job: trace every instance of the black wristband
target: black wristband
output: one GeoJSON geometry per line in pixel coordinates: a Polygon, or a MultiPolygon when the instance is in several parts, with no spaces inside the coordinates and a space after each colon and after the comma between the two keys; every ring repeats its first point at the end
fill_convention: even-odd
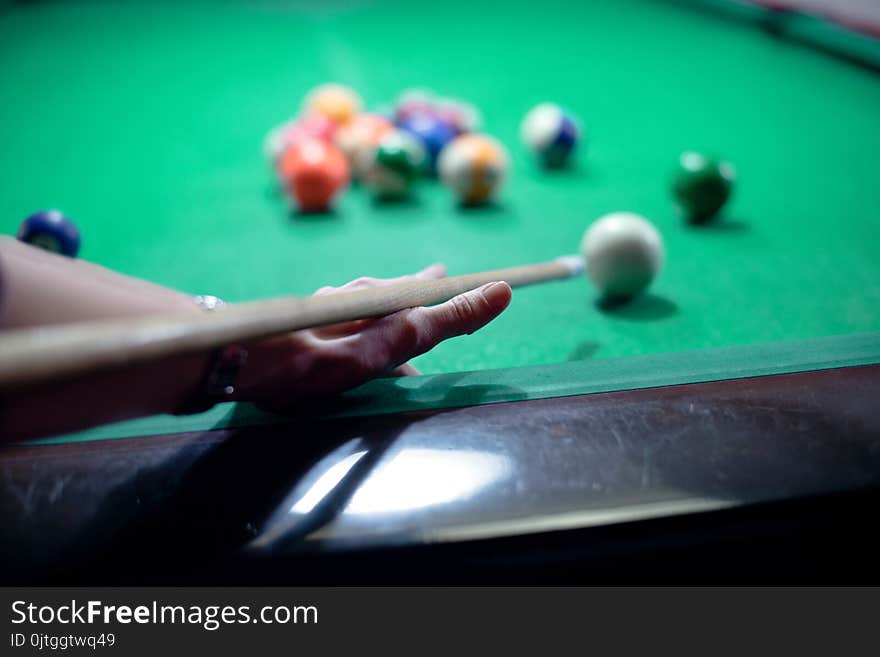
{"type": "Polygon", "coordinates": [[[237,345],[229,345],[213,352],[205,377],[195,395],[172,414],[179,415],[186,415],[200,413],[208,410],[218,403],[230,400],[235,392],[235,387],[240,370],[247,360],[247,352],[244,348],[237,345]]]}
{"type": "MultiPolygon", "coordinates": [[[[214,351],[211,355],[209,364],[204,377],[195,395],[172,413],[176,415],[186,415],[200,413],[208,410],[218,403],[230,400],[235,392],[238,375],[247,358],[247,350],[237,345],[228,345],[214,351]]],[[[200,295],[193,298],[194,302],[206,311],[213,312],[224,307],[226,303],[217,297],[209,295],[200,295]]]]}

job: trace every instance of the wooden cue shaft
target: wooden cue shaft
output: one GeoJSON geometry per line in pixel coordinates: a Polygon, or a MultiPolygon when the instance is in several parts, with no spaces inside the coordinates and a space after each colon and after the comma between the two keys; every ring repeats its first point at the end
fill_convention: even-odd
{"type": "Polygon", "coordinates": [[[576,256],[565,256],[554,261],[433,280],[420,281],[314,297],[288,297],[230,305],[219,311],[194,315],[168,314],[119,320],[107,320],[13,330],[0,334],[0,388],[16,385],[32,385],[158,358],[216,348],[230,344],[313,327],[386,315],[407,308],[441,303],[457,295],[493,281],[505,281],[513,287],[571,277],[583,271],[583,261],[576,256]]]}

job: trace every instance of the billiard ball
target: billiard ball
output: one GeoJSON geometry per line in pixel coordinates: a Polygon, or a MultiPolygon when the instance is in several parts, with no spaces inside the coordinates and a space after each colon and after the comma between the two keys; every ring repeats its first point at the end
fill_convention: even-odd
{"type": "Polygon", "coordinates": [[[296,121],[291,120],[278,125],[273,128],[268,132],[263,141],[263,152],[264,156],[273,167],[277,164],[278,160],[286,148],[286,133],[296,121]]]}
{"type": "Polygon", "coordinates": [[[485,203],[491,199],[506,176],[509,160],[506,150],[499,142],[488,136],[474,133],[460,136],[453,140],[441,153],[438,162],[439,175],[444,184],[451,188],[463,205],[475,205],[485,203]]]}
{"type": "Polygon", "coordinates": [[[433,114],[435,107],[435,96],[433,92],[427,89],[415,88],[404,90],[397,98],[394,105],[393,120],[397,124],[407,119],[415,114],[433,114]]]}
{"type": "Polygon", "coordinates": [[[372,152],[370,163],[364,174],[363,182],[379,200],[393,200],[405,198],[409,193],[414,182],[424,171],[427,161],[427,154],[423,145],[412,135],[402,130],[394,129],[385,135],[372,152]]]}
{"type": "Polygon", "coordinates": [[[303,212],[320,212],[327,211],[337,193],[349,182],[349,167],[344,154],[331,142],[314,138],[296,144],[285,151],[279,160],[278,169],[279,176],[289,196],[303,212]]]}
{"type": "Polygon", "coordinates": [[[394,105],[393,116],[394,123],[399,124],[417,114],[426,114],[442,120],[453,127],[458,135],[476,131],[480,128],[481,120],[479,111],[471,104],[456,98],[438,96],[429,90],[416,88],[407,90],[399,95],[394,105]]]}
{"type": "Polygon", "coordinates": [[[338,130],[335,136],[335,142],[347,157],[350,166],[353,179],[362,180],[372,161],[372,156],[381,139],[395,128],[389,119],[375,114],[359,114],[338,130]]]}
{"type": "Polygon", "coordinates": [[[631,298],[647,288],[661,269],[664,258],[664,250],[662,238],[654,226],[642,216],[628,212],[615,212],[599,218],[585,232],[580,245],[580,250],[586,262],[586,274],[604,299],[610,300],[631,298]]]}
{"type": "Polygon", "coordinates": [[[358,94],[351,89],[343,85],[334,83],[328,83],[317,87],[307,94],[305,102],[305,114],[310,115],[316,114],[324,116],[338,125],[345,123],[354,117],[361,109],[362,101],[358,94]]]}
{"type": "Polygon", "coordinates": [[[553,103],[541,103],[527,113],[520,126],[520,136],[525,145],[537,156],[544,166],[551,168],[558,168],[565,165],[580,139],[580,132],[574,120],[559,106],[553,103]]]}
{"type": "Polygon", "coordinates": [[[700,223],[708,221],[715,217],[728,200],[732,192],[736,176],[734,168],[728,163],[697,152],[686,152],[681,154],[672,182],[672,192],[675,202],[684,218],[692,223],[700,223]]]}
{"type": "Polygon", "coordinates": [[[264,141],[263,149],[265,157],[274,167],[285,150],[292,146],[303,141],[314,138],[329,140],[333,138],[337,125],[323,115],[309,115],[290,120],[278,126],[269,132],[264,141]]]}
{"type": "Polygon", "coordinates": [[[432,175],[436,174],[436,165],[440,152],[460,133],[453,125],[431,113],[415,113],[401,120],[397,124],[399,128],[411,134],[422,142],[428,155],[428,172],[432,175]]]}
{"type": "Polygon", "coordinates": [[[58,210],[43,210],[35,213],[26,218],[19,228],[17,235],[18,239],[39,248],[71,257],[75,257],[79,251],[81,240],[79,231],[73,223],[58,210]]]}
{"type": "Polygon", "coordinates": [[[435,102],[432,112],[438,118],[445,121],[453,126],[459,134],[479,131],[482,122],[480,114],[476,107],[469,103],[455,98],[439,98],[435,102]]]}

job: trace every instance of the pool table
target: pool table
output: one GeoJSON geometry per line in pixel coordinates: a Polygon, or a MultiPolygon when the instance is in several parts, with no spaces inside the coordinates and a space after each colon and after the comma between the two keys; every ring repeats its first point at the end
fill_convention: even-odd
{"type": "Polygon", "coordinates": [[[880,486],[880,41],[818,18],[738,3],[712,0],[530,3],[451,0],[434,9],[403,2],[191,2],[0,2],[0,233],[12,233],[32,211],[57,206],[76,221],[84,240],[79,257],[195,294],[210,292],[232,302],[310,292],[363,275],[396,276],[440,260],[455,274],[540,261],[576,251],[586,226],[605,213],[626,209],[647,216],[664,236],[667,263],[649,291],[629,303],[607,308],[584,278],[518,289],[507,312],[483,330],[442,344],[414,361],[423,376],[376,380],[295,418],[264,413],[245,405],[222,405],[196,416],[149,418],[1,449],[4,579],[27,582],[310,582],[595,581],[604,577],[798,576],[821,555],[845,554],[828,573],[858,575],[872,545],[862,519],[880,486]],[[355,184],[324,214],[292,211],[261,151],[265,133],[297,112],[307,90],[329,80],[357,89],[369,109],[384,113],[404,88],[424,86],[477,105],[485,130],[510,151],[510,174],[493,204],[463,208],[437,181],[422,180],[408,203],[379,204],[355,184]],[[735,193],[718,220],[696,227],[681,221],[669,191],[678,154],[693,149],[723,156],[738,170],[735,193]],[[578,116],[586,137],[570,167],[543,171],[519,141],[518,126],[528,108],[550,99],[578,116]]]}

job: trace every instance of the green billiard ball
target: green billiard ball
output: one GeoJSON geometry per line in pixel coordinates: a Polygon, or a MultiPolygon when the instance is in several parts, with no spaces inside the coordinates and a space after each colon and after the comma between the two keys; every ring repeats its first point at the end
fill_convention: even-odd
{"type": "Polygon", "coordinates": [[[673,176],[672,191],[675,201],[684,217],[690,222],[699,223],[708,221],[717,215],[731,195],[735,179],[735,170],[729,163],[695,152],[685,152],[680,156],[678,166],[673,176]]]}
{"type": "Polygon", "coordinates": [[[384,136],[372,153],[372,161],[363,176],[363,182],[378,199],[388,200],[403,199],[408,195],[416,178],[425,171],[427,160],[426,150],[420,141],[403,130],[393,130],[384,136]]]}

